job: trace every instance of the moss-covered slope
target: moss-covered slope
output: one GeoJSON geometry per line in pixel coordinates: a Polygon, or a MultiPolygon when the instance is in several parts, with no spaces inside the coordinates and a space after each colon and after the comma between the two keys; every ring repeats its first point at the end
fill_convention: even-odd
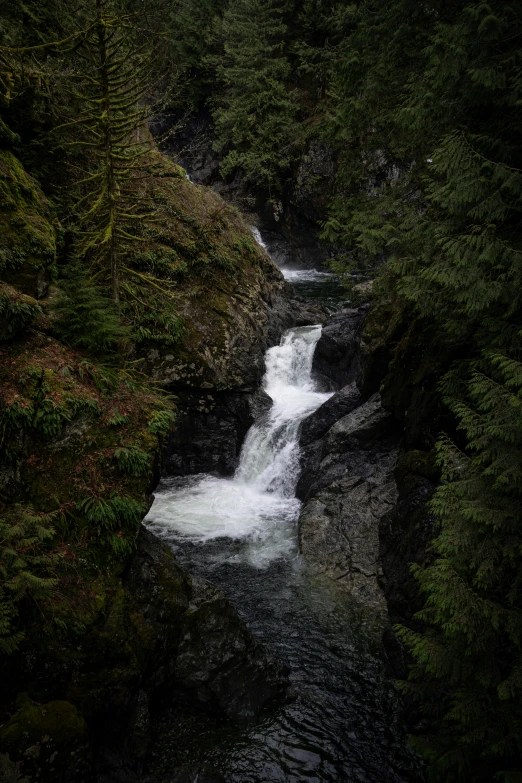
{"type": "Polygon", "coordinates": [[[51,211],[49,204],[36,180],[27,173],[20,162],[11,151],[0,150],[0,279],[15,286],[20,292],[38,298],[45,294],[56,271],[55,264],[56,258],[57,222],[51,211]]]}
{"type": "MultiPolygon", "coordinates": [[[[181,169],[155,153],[154,174],[141,182],[154,204],[154,218],[143,227],[141,239],[122,261],[122,321],[132,338],[121,345],[124,361],[108,366],[60,341],[56,305],[62,284],[55,265],[57,220],[39,188],[11,153],[1,153],[0,327],[0,676],[4,685],[0,709],[0,761],[15,780],[18,773],[43,780],[82,780],[91,768],[93,743],[98,743],[101,715],[136,727],[147,712],[148,699],[162,683],[172,683],[181,618],[193,598],[189,577],[161,554],[136,554],[137,539],[159,475],[161,439],[176,426],[176,404],[160,387],[238,389],[255,383],[261,371],[271,305],[283,289],[282,277],[257,245],[239,214],[216,195],[189,183],[181,169]],[[136,567],[148,574],[145,593],[136,598],[136,567]],[[149,680],[142,706],[140,692],[149,680]]],[[[255,652],[260,705],[275,691],[265,687],[264,658],[255,652]]],[[[226,634],[243,634],[246,658],[250,655],[247,629],[238,631],[233,622],[226,634]]],[[[227,602],[213,600],[216,613],[227,602]]],[[[66,266],[69,259],[60,257],[58,268],[66,266]]]]}

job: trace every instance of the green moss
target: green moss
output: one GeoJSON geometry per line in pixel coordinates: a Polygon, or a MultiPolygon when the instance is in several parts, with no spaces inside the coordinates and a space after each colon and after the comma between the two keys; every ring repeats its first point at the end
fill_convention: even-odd
{"type": "Polygon", "coordinates": [[[16,712],[12,717],[0,730],[0,741],[7,750],[15,755],[20,747],[25,748],[28,744],[35,744],[42,741],[47,734],[57,745],[65,745],[80,739],[85,739],[87,728],[84,720],[73,705],[66,701],[54,701],[44,705],[35,704],[27,700],[23,707],[16,712]]]}
{"type": "Polygon", "coordinates": [[[145,225],[138,249],[125,260],[125,269],[122,273],[122,309],[133,326],[133,337],[141,354],[152,348],[172,348],[175,355],[187,349],[191,352],[195,342],[213,345],[220,333],[223,317],[230,318],[231,294],[248,289],[256,277],[264,273],[273,274],[273,269],[252,238],[250,230],[237,211],[208,189],[196,187],[178,174],[177,167],[158,153],[153,153],[155,170],[162,172],[163,176],[156,176],[146,183],[147,195],[155,209],[154,218],[145,225]],[[197,325],[200,314],[210,316],[205,334],[198,333],[197,325]]]}
{"type": "Polygon", "coordinates": [[[20,708],[0,730],[0,747],[13,759],[20,762],[21,770],[32,780],[37,779],[43,783],[52,783],[57,780],[76,779],[75,775],[89,766],[90,756],[87,725],[75,706],[66,701],[54,701],[44,704],[37,704],[26,698],[19,699],[20,708]]]}
{"type": "Polygon", "coordinates": [[[47,201],[35,180],[27,174],[21,163],[11,152],[0,150],[0,276],[6,282],[18,288],[21,292],[38,298],[44,294],[55,273],[56,247],[56,226],[47,201]]]}
{"type": "Polygon", "coordinates": [[[11,286],[0,281],[0,343],[11,339],[26,329],[42,311],[36,300],[31,297],[21,293],[11,286]]]}

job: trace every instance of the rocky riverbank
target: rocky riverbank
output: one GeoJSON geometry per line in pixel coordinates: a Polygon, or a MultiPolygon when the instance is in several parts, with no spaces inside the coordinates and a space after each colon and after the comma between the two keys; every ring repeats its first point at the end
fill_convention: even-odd
{"type": "MultiPolygon", "coordinates": [[[[390,623],[410,621],[422,604],[410,568],[412,563],[426,564],[430,558],[430,543],[435,533],[426,505],[440,477],[435,463],[433,425],[439,412],[432,392],[427,400],[424,386],[439,362],[438,353],[428,351],[434,337],[417,326],[417,342],[411,342],[412,327],[407,313],[394,302],[380,301],[370,309],[368,305],[339,312],[327,320],[313,360],[316,377],[325,388],[341,388],[303,423],[300,435],[301,475],[296,493],[303,503],[299,521],[300,549],[312,569],[331,578],[359,602],[389,617],[390,623]]],[[[395,676],[405,676],[403,649],[389,628],[384,638],[395,676]]]]}

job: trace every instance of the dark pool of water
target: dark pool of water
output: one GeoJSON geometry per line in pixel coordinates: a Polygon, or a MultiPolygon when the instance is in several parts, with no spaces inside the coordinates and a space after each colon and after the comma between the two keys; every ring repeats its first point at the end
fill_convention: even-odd
{"type": "Polygon", "coordinates": [[[289,701],[267,712],[256,722],[237,725],[227,722],[220,723],[190,710],[180,717],[179,709],[164,712],[155,722],[156,750],[153,771],[166,781],[175,768],[203,764],[220,772],[228,783],[299,783],[342,783],[355,780],[367,783],[394,783],[423,780],[419,761],[408,747],[398,695],[387,672],[381,641],[384,619],[355,604],[330,581],[311,577],[299,556],[276,560],[262,570],[249,564],[243,556],[246,544],[222,539],[203,545],[184,544],[176,549],[177,559],[191,571],[220,586],[270,654],[291,669],[289,701]]]}

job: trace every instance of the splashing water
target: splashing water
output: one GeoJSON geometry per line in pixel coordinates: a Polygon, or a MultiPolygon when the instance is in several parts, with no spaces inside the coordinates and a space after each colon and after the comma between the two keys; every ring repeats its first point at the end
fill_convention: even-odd
{"type": "Polygon", "coordinates": [[[243,539],[246,545],[243,555],[253,564],[261,567],[273,559],[295,551],[295,525],[300,506],[294,495],[299,469],[298,433],[301,422],[332,395],[315,391],[311,370],[314,350],[321,333],[321,326],[293,328],[286,333],[280,344],[267,352],[263,388],[273,400],[273,405],[264,419],[251,427],[244,444],[235,476],[231,479],[203,475],[167,480],[158,493],[146,521],[156,535],[172,540],[180,539],[200,543],[223,537],[243,539]]]}
{"type": "Polygon", "coordinates": [[[268,253],[268,249],[266,243],[265,243],[259,230],[256,226],[251,226],[251,231],[254,238],[257,243],[261,247],[268,253]]]}

